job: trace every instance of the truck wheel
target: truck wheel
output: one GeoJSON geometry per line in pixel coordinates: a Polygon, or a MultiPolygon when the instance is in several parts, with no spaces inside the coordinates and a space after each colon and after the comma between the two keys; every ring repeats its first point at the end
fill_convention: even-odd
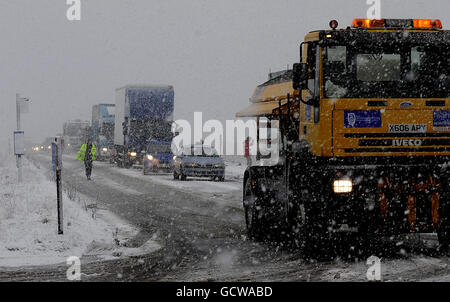
{"type": "Polygon", "coordinates": [[[180,177],[174,170],[173,174],[174,180],[179,180],[180,178],[180,177]]]}
{"type": "Polygon", "coordinates": [[[181,181],[186,181],[187,178],[185,174],[183,174],[183,171],[181,171],[180,178],[181,181]]]}
{"type": "Polygon", "coordinates": [[[378,205],[372,210],[370,212],[366,211],[361,219],[359,223],[357,237],[359,246],[363,252],[372,252],[379,250],[382,245],[382,232],[377,228],[380,224],[380,215],[381,211],[378,205]]]}
{"type": "Polygon", "coordinates": [[[257,241],[262,239],[262,225],[260,217],[260,212],[256,203],[257,199],[251,188],[251,179],[249,178],[245,183],[243,204],[245,213],[245,218],[248,236],[252,239],[257,240],[257,241]]]}
{"type": "Polygon", "coordinates": [[[327,220],[323,217],[321,217],[319,209],[312,205],[305,204],[305,221],[303,227],[302,233],[303,237],[303,254],[308,258],[316,259],[321,260],[330,260],[334,254],[334,250],[331,238],[331,234],[328,230],[325,221],[327,220]]]}

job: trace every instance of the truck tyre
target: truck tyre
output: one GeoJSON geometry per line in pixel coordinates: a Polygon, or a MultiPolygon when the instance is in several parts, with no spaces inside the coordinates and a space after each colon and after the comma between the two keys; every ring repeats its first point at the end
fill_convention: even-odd
{"type": "Polygon", "coordinates": [[[321,216],[320,211],[315,205],[306,203],[305,206],[305,219],[302,230],[303,240],[302,250],[305,257],[320,260],[329,260],[333,257],[334,251],[331,238],[331,233],[328,231],[326,223],[326,218],[321,216]]]}
{"type": "Polygon", "coordinates": [[[382,238],[383,234],[378,228],[381,222],[380,217],[381,210],[378,204],[374,209],[369,212],[366,211],[364,215],[359,222],[358,228],[357,241],[358,245],[363,252],[367,253],[377,251],[382,247],[382,238]]]}
{"type": "Polygon", "coordinates": [[[218,178],[219,182],[224,182],[225,181],[225,177],[220,177],[218,178]]]}
{"type": "Polygon", "coordinates": [[[180,177],[175,170],[173,173],[174,180],[179,180],[180,178],[180,177]]]}
{"type": "Polygon", "coordinates": [[[245,218],[248,236],[250,238],[258,241],[262,239],[262,224],[260,215],[260,211],[256,203],[257,202],[257,198],[251,188],[251,180],[252,179],[248,178],[245,184],[244,191],[244,198],[243,203],[245,214],[245,218]]]}
{"type": "Polygon", "coordinates": [[[187,178],[185,174],[184,175],[182,170],[181,169],[180,180],[182,181],[186,181],[187,178]]]}

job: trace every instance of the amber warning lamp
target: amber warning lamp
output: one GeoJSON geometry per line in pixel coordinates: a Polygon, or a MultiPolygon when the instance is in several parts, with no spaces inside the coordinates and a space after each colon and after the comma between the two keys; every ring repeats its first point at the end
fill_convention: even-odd
{"type": "Polygon", "coordinates": [[[442,22],[438,19],[354,19],[352,23],[352,28],[411,28],[434,29],[443,29],[442,22]]]}

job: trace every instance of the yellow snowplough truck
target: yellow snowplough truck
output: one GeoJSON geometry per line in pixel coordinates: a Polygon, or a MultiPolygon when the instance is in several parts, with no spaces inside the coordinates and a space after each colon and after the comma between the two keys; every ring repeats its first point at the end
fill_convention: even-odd
{"type": "Polygon", "coordinates": [[[256,88],[249,107],[238,113],[237,117],[256,118],[259,131],[270,128],[274,121],[279,122],[279,161],[271,162],[259,152],[245,173],[243,195],[246,222],[249,236],[257,240],[263,240],[282,235],[296,240],[300,238],[310,250],[324,249],[335,232],[356,232],[367,239],[411,233],[437,233],[441,248],[448,248],[450,238],[450,31],[443,30],[441,20],[419,19],[355,19],[350,27],[339,29],[337,21],[330,21],[330,29],[310,32],[300,46],[300,63],[294,64],[293,69],[270,76],[270,80],[256,88]]]}

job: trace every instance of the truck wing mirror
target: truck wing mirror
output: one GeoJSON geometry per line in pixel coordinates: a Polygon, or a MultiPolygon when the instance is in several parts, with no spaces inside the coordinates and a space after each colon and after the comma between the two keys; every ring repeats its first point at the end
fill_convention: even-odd
{"type": "Polygon", "coordinates": [[[295,63],[293,66],[293,89],[296,90],[300,90],[307,89],[308,77],[308,67],[307,63],[295,63]]]}

